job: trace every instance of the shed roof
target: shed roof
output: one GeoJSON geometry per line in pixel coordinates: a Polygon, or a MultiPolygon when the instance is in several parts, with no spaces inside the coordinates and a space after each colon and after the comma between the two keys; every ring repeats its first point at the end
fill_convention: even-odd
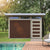
{"type": "Polygon", "coordinates": [[[5,16],[11,17],[22,16],[45,16],[45,13],[5,13],[4,12],[5,16]]]}

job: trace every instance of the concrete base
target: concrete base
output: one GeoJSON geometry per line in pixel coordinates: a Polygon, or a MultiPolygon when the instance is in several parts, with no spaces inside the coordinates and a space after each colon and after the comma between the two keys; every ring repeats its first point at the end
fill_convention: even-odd
{"type": "Polygon", "coordinates": [[[42,41],[42,39],[31,39],[31,41],[42,41]]]}

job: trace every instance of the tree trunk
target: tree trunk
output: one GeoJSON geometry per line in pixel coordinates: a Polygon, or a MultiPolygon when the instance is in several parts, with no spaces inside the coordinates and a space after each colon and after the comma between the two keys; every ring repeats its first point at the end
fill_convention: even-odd
{"type": "Polygon", "coordinates": [[[4,28],[2,28],[2,32],[4,32],[4,28]]]}

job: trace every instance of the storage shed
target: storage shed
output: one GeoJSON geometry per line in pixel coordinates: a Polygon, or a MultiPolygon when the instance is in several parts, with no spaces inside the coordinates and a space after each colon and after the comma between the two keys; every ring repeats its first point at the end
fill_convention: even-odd
{"type": "Polygon", "coordinates": [[[8,18],[8,33],[9,31],[8,35],[10,35],[7,37],[12,38],[27,38],[38,39],[36,38],[41,39],[42,37],[42,17],[46,16],[45,15],[45,13],[5,13],[5,16],[9,17],[8,18]]]}

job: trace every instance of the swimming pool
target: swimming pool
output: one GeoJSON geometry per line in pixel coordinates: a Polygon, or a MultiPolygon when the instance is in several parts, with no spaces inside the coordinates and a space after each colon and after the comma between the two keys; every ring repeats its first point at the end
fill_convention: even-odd
{"type": "Polygon", "coordinates": [[[0,50],[22,50],[23,46],[24,48],[25,43],[17,43],[15,44],[0,44],[0,50]]]}

